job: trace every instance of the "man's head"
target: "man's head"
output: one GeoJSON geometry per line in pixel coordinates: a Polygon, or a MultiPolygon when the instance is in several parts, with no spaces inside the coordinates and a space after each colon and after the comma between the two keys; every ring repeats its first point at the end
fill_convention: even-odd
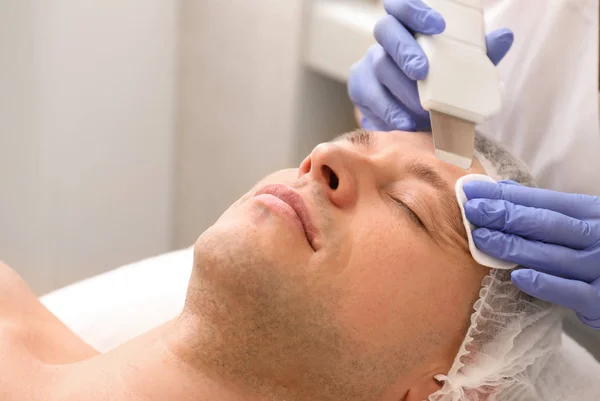
{"type": "Polygon", "coordinates": [[[398,132],[372,134],[360,131],[315,148],[298,169],[277,172],[263,180],[225,212],[217,222],[199,238],[195,246],[195,265],[185,310],[206,320],[205,338],[210,338],[199,352],[206,363],[222,367],[221,374],[260,394],[276,394],[284,399],[310,399],[395,400],[408,394],[420,400],[438,388],[432,376],[448,371],[468,327],[471,310],[487,270],[471,260],[452,187],[463,174],[484,172],[477,161],[469,172],[436,160],[429,134],[398,132]]]}

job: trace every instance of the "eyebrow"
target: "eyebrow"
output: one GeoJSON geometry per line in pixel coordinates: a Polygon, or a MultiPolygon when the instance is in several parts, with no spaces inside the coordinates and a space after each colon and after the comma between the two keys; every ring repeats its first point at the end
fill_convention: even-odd
{"type": "Polygon", "coordinates": [[[427,183],[433,187],[446,196],[453,196],[452,192],[450,188],[446,182],[442,179],[439,173],[429,166],[420,162],[416,160],[410,160],[405,167],[405,172],[413,176],[419,180],[427,183]]]}
{"type": "Polygon", "coordinates": [[[355,145],[360,145],[368,148],[372,145],[373,141],[373,132],[362,129],[354,131],[337,136],[332,142],[347,141],[355,145]]]}
{"type": "Polygon", "coordinates": [[[457,203],[455,194],[446,181],[442,179],[439,173],[430,166],[415,160],[410,160],[405,167],[406,173],[428,184],[437,190],[440,195],[438,199],[450,224],[450,228],[462,237],[466,239],[466,233],[460,210],[457,203]]]}

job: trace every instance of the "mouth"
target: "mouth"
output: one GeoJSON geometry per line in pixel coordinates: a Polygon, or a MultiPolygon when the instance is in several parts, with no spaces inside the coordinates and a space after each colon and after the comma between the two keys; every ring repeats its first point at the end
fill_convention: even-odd
{"type": "Polygon", "coordinates": [[[307,205],[299,194],[291,188],[285,185],[277,184],[272,185],[268,185],[258,190],[255,196],[266,194],[274,196],[289,205],[294,211],[302,224],[303,229],[308,242],[312,249],[316,252],[315,239],[317,232],[316,228],[312,222],[307,205]]]}

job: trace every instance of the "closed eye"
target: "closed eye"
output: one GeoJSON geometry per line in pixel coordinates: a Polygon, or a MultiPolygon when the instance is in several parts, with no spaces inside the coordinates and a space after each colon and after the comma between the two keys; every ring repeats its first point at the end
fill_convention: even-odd
{"type": "Polygon", "coordinates": [[[412,220],[421,228],[426,230],[426,227],[423,222],[415,212],[401,200],[399,198],[392,196],[390,196],[393,201],[405,211],[406,211],[411,219],[412,220]]]}

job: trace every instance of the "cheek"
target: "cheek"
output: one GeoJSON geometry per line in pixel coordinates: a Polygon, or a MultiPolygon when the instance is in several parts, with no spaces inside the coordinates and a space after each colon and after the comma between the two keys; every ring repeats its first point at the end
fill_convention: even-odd
{"type": "Polygon", "coordinates": [[[341,306],[348,323],[355,327],[360,327],[367,339],[385,332],[390,333],[397,330],[397,322],[409,319],[420,312],[415,309],[415,305],[431,285],[431,272],[426,267],[435,264],[435,256],[427,239],[416,227],[410,227],[411,221],[395,218],[388,213],[389,219],[373,220],[363,225],[356,222],[352,238],[352,251],[347,264],[337,283],[345,296],[341,306]]]}
{"type": "Polygon", "coordinates": [[[450,261],[441,248],[436,245],[417,227],[412,227],[410,221],[388,219],[374,222],[365,230],[355,237],[354,250],[348,265],[338,283],[344,296],[339,308],[344,321],[361,340],[372,343],[383,343],[399,341],[404,338],[407,343],[413,343],[412,336],[417,336],[443,324],[442,320],[456,321],[465,310],[461,302],[456,302],[455,295],[462,285],[459,277],[453,277],[452,270],[460,262],[450,261]]]}

